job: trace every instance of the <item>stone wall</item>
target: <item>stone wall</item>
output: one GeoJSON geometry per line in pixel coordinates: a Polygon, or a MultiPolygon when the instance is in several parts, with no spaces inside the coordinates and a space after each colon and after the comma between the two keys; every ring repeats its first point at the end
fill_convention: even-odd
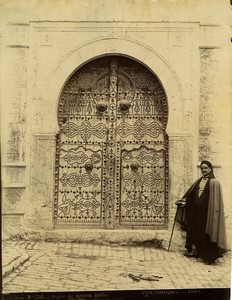
{"type": "Polygon", "coordinates": [[[231,136],[230,132],[231,124],[231,90],[228,83],[231,79],[230,67],[231,69],[231,60],[228,56],[228,52],[229,36],[218,25],[211,29],[209,25],[203,25],[201,28],[204,45],[199,46],[200,56],[200,89],[199,124],[199,161],[205,159],[209,160],[213,163],[215,175],[221,183],[224,197],[224,201],[226,221],[228,236],[231,236],[231,208],[230,204],[231,184],[231,162],[230,158],[231,154],[231,136]],[[219,37],[215,41],[215,35],[219,37]]]}
{"type": "Polygon", "coordinates": [[[3,41],[4,57],[2,61],[2,65],[4,72],[2,75],[2,148],[3,157],[2,155],[3,195],[2,212],[5,220],[4,225],[8,227],[13,221],[13,226],[17,226],[22,220],[25,208],[25,202],[28,196],[27,163],[27,158],[29,154],[27,150],[28,136],[28,122],[27,118],[28,100],[28,93],[27,89],[28,83],[27,73],[29,56],[28,57],[29,49],[27,41],[28,35],[28,24],[7,24],[6,34],[3,41]]]}
{"type": "Polygon", "coordinates": [[[22,14],[20,10],[14,17],[8,17],[2,30],[1,47],[2,56],[1,67],[2,128],[3,214],[4,226],[8,228],[23,226],[25,230],[49,230],[53,228],[53,208],[55,176],[55,139],[58,129],[57,117],[59,96],[65,83],[75,70],[90,60],[103,55],[125,55],[142,63],[158,76],[165,90],[168,101],[169,116],[167,130],[169,137],[169,229],[171,228],[176,207],[174,203],[199,174],[198,164],[201,159],[206,158],[212,161],[216,168],[215,173],[223,183],[228,228],[230,223],[230,199],[231,185],[228,178],[231,178],[231,168],[228,164],[230,137],[221,120],[227,120],[227,124],[231,122],[229,112],[226,108],[230,94],[229,85],[228,56],[225,29],[217,18],[216,11],[220,8],[224,15],[225,6],[218,6],[218,0],[212,4],[210,17],[201,13],[198,6],[192,15],[187,4],[181,7],[172,3],[168,11],[166,1],[158,2],[160,14],[155,10],[145,8],[155,5],[150,1],[140,1],[133,7],[132,1],[124,1],[124,6],[129,11],[135,11],[128,16],[116,10],[114,17],[110,12],[109,7],[102,2],[96,9],[96,13],[101,10],[101,18],[91,10],[86,18],[86,8],[82,3],[78,8],[66,10],[62,11],[55,7],[52,15],[48,16],[46,11],[39,7],[40,15],[33,13],[22,14]]]}

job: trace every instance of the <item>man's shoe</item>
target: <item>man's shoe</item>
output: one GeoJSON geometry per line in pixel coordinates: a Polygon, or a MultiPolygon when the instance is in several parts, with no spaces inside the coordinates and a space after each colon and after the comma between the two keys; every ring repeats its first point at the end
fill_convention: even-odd
{"type": "Polygon", "coordinates": [[[193,250],[194,251],[184,253],[184,256],[189,257],[191,257],[198,258],[199,256],[198,252],[193,250]]]}
{"type": "Polygon", "coordinates": [[[215,265],[216,264],[216,260],[209,260],[204,263],[207,265],[215,265]]]}

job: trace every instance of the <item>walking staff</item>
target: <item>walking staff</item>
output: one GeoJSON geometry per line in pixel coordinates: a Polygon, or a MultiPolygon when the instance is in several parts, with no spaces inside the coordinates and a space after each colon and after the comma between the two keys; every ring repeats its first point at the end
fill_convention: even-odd
{"type": "Polygon", "coordinates": [[[169,251],[171,244],[173,234],[175,225],[177,218],[177,216],[180,212],[181,214],[181,218],[182,220],[183,213],[183,209],[182,209],[185,205],[186,204],[185,199],[180,199],[182,200],[178,200],[175,204],[177,205],[177,207],[174,219],[171,235],[169,243],[168,250],[169,251]]]}

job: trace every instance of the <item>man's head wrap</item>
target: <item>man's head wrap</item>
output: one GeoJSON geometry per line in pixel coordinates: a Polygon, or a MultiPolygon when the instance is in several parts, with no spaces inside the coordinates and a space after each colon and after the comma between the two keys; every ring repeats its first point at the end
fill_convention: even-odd
{"type": "Polygon", "coordinates": [[[204,164],[206,164],[211,170],[210,174],[209,174],[208,178],[215,178],[214,171],[213,173],[213,168],[212,164],[208,161],[207,160],[203,160],[200,165],[200,166],[204,164]]]}

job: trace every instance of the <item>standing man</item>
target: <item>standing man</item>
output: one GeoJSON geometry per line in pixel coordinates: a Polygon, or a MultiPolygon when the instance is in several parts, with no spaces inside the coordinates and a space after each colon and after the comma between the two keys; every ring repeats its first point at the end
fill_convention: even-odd
{"type": "Polygon", "coordinates": [[[182,224],[182,228],[185,228],[187,232],[186,239],[186,246],[187,251],[184,255],[187,257],[200,257],[208,264],[214,263],[217,258],[221,257],[227,250],[224,210],[221,187],[213,172],[213,166],[209,161],[203,160],[200,165],[202,176],[196,181],[193,184],[185,194],[182,199],[176,202],[178,209],[176,220],[182,224]]]}

